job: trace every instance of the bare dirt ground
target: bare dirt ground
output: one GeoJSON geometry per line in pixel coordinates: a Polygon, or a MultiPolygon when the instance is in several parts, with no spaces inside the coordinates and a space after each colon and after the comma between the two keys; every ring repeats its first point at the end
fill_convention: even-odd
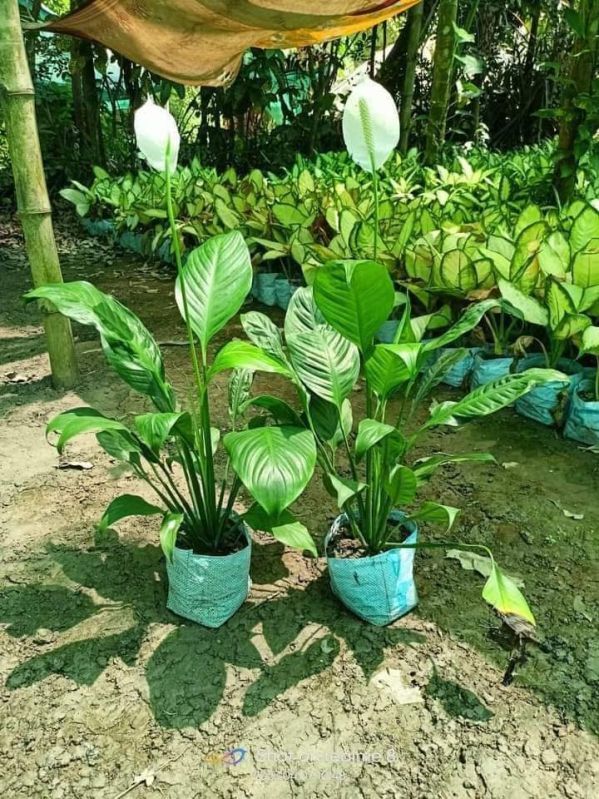
{"type": "MultiPolygon", "coordinates": [[[[120,417],[144,409],[144,403],[106,369],[93,331],[76,328],[82,379],[79,390],[62,394],[51,389],[38,312],[19,301],[29,282],[21,242],[9,225],[0,230],[0,792],[6,797],[88,798],[145,797],[473,797],[549,797],[588,798],[599,795],[599,571],[597,567],[599,457],[508,410],[495,417],[432,436],[422,447],[423,452],[490,450],[499,464],[447,470],[430,489],[430,497],[464,509],[455,538],[489,544],[506,571],[521,578],[538,619],[540,640],[510,687],[501,686],[510,651],[498,621],[480,598],[483,577],[446,558],[443,550],[417,555],[418,609],[384,630],[368,626],[346,612],[330,594],[324,561],[304,558],[262,538],[255,546],[252,596],[235,617],[219,630],[208,630],[181,620],[165,609],[166,580],[154,521],[128,521],[99,539],[94,527],[105,505],[119,492],[143,492],[130,475],[120,473],[89,437],[70,446],[68,459],[93,463],[89,470],[58,469],[56,452],[44,440],[44,425],[57,411],[87,403],[120,417]]],[[[169,273],[116,255],[95,241],[61,241],[66,279],[90,279],[131,306],[160,340],[183,339],[169,273]]],[[[324,533],[335,508],[317,482],[296,509],[312,530],[324,533]]],[[[188,376],[184,349],[165,348],[171,381],[182,390],[188,376]]],[[[224,382],[214,389],[220,424],[226,425],[224,382]]],[[[241,334],[234,324],[226,336],[241,334]]]]}

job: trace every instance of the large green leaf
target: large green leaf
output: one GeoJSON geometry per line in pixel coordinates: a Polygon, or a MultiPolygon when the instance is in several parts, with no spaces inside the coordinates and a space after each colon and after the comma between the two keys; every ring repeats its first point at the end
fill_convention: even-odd
{"type": "Polygon", "coordinates": [[[587,326],[583,334],[581,351],[583,352],[590,353],[596,356],[599,356],[599,327],[595,326],[587,326]]]}
{"type": "Polygon", "coordinates": [[[299,333],[309,332],[324,324],[324,318],[315,303],[313,291],[312,287],[302,287],[295,291],[291,298],[285,317],[284,330],[286,338],[299,333]]]}
{"type": "Polygon", "coordinates": [[[140,462],[141,455],[155,463],[156,459],[153,453],[142,447],[141,443],[128,431],[124,430],[111,430],[99,431],[96,435],[97,442],[109,456],[117,460],[137,466],[140,462]]]}
{"type": "Polygon", "coordinates": [[[377,344],[365,361],[365,373],[369,385],[380,398],[385,399],[403,384],[412,379],[418,372],[420,361],[419,357],[422,352],[422,345],[418,343],[403,343],[399,344],[377,344]]]}
{"type": "Polygon", "coordinates": [[[317,271],[314,284],[314,295],[317,306],[328,323],[346,338],[358,346],[363,352],[367,351],[373,342],[374,336],[383,322],[387,320],[393,308],[395,295],[393,284],[385,266],[372,261],[338,261],[327,263],[317,271]]]}
{"type": "Polygon", "coordinates": [[[254,311],[241,315],[240,320],[244,330],[250,341],[273,357],[283,362],[286,360],[284,352],[281,334],[279,330],[273,322],[264,314],[254,311]]]}
{"type": "MultiPolygon", "coordinates": [[[[572,279],[575,284],[586,288],[599,285],[599,247],[593,246],[578,252],[574,258],[572,268],[572,279]]],[[[594,243],[599,245],[599,238],[594,243]]]]}
{"type": "Polygon", "coordinates": [[[355,454],[358,461],[362,459],[368,451],[389,436],[395,434],[396,430],[393,426],[374,419],[367,418],[361,420],[359,424],[355,444],[355,454]]]}
{"type": "Polygon", "coordinates": [[[342,443],[344,439],[349,437],[352,428],[353,418],[351,402],[347,399],[342,403],[341,410],[333,404],[315,395],[310,395],[309,404],[309,413],[315,433],[320,440],[326,442],[333,448],[342,443]]]}
{"type": "Polygon", "coordinates": [[[287,510],[282,511],[279,515],[273,516],[266,513],[260,505],[254,504],[244,516],[245,521],[253,530],[269,533],[276,539],[288,546],[308,551],[317,558],[318,554],[314,541],[307,528],[302,524],[287,510]]]}
{"type": "Polygon", "coordinates": [[[497,300],[489,299],[469,307],[462,315],[455,325],[438,338],[423,341],[423,349],[426,351],[431,351],[448,345],[455,341],[478,325],[485,314],[491,310],[500,306],[500,304],[497,300]]]}
{"type": "Polygon", "coordinates": [[[392,502],[395,507],[401,507],[410,503],[415,497],[418,485],[418,481],[416,475],[413,470],[406,466],[402,465],[397,465],[391,471],[388,478],[385,483],[385,489],[392,502]]]}
{"type": "Polygon", "coordinates": [[[50,301],[61,313],[83,324],[94,326],[100,334],[102,347],[107,360],[124,381],[137,391],[150,397],[161,412],[174,410],[176,403],[171,386],[166,382],[162,355],[154,339],[136,315],[111,296],[103,293],[87,282],[81,281],[64,284],[50,284],[36,288],[25,295],[26,300],[39,299],[50,301]]]}
{"type": "Polygon", "coordinates": [[[345,506],[348,502],[367,488],[367,484],[344,478],[342,478],[331,472],[324,475],[324,484],[326,489],[335,499],[340,510],[343,510],[345,506]]]}
{"type": "Polygon", "coordinates": [[[576,253],[586,248],[589,243],[592,239],[599,239],[599,212],[590,205],[585,205],[582,210],[575,219],[570,232],[570,245],[572,253],[576,253]]]}
{"type": "Polygon", "coordinates": [[[520,616],[535,626],[535,619],[525,598],[512,579],[502,573],[498,566],[494,562],[492,571],[484,587],[482,594],[483,598],[499,612],[504,615],[513,615],[520,616]]]}
{"type": "Polygon", "coordinates": [[[278,516],[301,494],[312,476],[316,460],[316,445],[312,432],[296,427],[282,426],[280,427],[263,427],[227,434],[223,441],[232,463],[234,470],[253,497],[270,516],[278,516]]]}
{"type": "Polygon", "coordinates": [[[167,559],[172,562],[174,549],[176,544],[177,536],[180,528],[184,520],[183,514],[177,513],[167,513],[164,517],[160,532],[160,541],[161,547],[167,559]]]}
{"type": "Polygon", "coordinates": [[[533,297],[525,294],[510,282],[500,278],[497,283],[502,296],[509,306],[515,310],[515,315],[527,322],[531,324],[537,324],[546,327],[548,323],[548,313],[545,307],[537,300],[533,297]]]}
{"type": "Polygon", "coordinates": [[[349,396],[359,376],[360,366],[359,354],[356,346],[327,325],[322,325],[312,331],[290,335],[287,339],[288,348],[293,366],[302,383],[313,393],[340,408],[345,398],[349,396]]]}
{"type": "Polygon", "coordinates": [[[300,426],[302,423],[300,418],[296,411],[286,402],[277,397],[270,395],[260,395],[255,397],[251,397],[243,404],[242,409],[244,413],[247,408],[252,407],[267,411],[278,425],[283,425],[300,426]]]}
{"type": "Polygon", "coordinates": [[[166,510],[148,502],[144,498],[134,495],[126,494],[118,497],[112,501],[105,511],[100,521],[99,526],[100,530],[104,530],[124,518],[132,516],[138,516],[163,515],[166,510]]]}
{"type": "Polygon", "coordinates": [[[181,278],[185,283],[191,325],[205,351],[210,340],[240,309],[251,288],[253,274],[249,250],[241,234],[237,230],[211,238],[191,252],[183,269],[182,276],[177,279],[176,288],[176,299],[181,314],[185,319],[181,282],[181,278]]]}
{"type": "Polygon", "coordinates": [[[442,381],[454,365],[463,360],[468,354],[467,348],[457,348],[455,349],[448,349],[441,353],[431,366],[425,371],[418,383],[416,392],[413,399],[414,406],[417,406],[432,390],[436,386],[442,381]]]}
{"type": "Polygon", "coordinates": [[[255,345],[245,341],[234,339],[223,346],[217,354],[208,373],[208,379],[212,379],[217,374],[228,369],[240,369],[280,374],[289,377],[291,373],[288,367],[281,361],[275,358],[255,345]]]}
{"type": "Polygon", "coordinates": [[[479,387],[457,402],[445,402],[434,408],[429,419],[422,429],[449,423],[457,417],[477,417],[490,414],[511,404],[534,388],[547,382],[557,381],[561,382],[569,380],[567,376],[560,372],[552,369],[543,369],[533,368],[520,373],[507,375],[497,380],[479,387]]]}
{"type": "Polygon", "coordinates": [[[193,446],[194,440],[193,423],[190,414],[186,412],[178,413],[152,413],[136,416],[134,420],[134,428],[141,439],[155,455],[159,454],[166,441],[174,434],[178,434],[193,446]]]}
{"type": "Polygon", "coordinates": [[[80,434],[111,430],[128,431],[125,425],[118,421],[105,416],[90,408],[76,408],[58,415],[46,426],[46,436],[53,432],[59,432],[59,437],[55,445],[60,453],[69,441],[80,434]]]}

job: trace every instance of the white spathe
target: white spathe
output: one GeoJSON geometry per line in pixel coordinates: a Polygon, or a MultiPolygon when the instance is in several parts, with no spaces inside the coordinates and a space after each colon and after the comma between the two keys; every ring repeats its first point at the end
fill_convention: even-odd
{"type": "Polygon", "coordinates": [[[150,166],[160,172],[165,172],[167,165],[167,148],[168,150],[168,168],[169,174],[173,173],[177,166],[180,142],[180,136],[175,119],[168,110],[156,104],[149,98],[135,113],[134,126],[137,143],[139,150],[150,166]]]}
{"type": "Polygon", "coordinates": [[[348,151],[352,159],[365,170],[369,172],[380,168],[387,160],[398,144],[400,132],[399,115],[394,99],[384,87],[369,78],[365,78],[356,87],[348,97],[343,114],[343,136],[348,151]]]}

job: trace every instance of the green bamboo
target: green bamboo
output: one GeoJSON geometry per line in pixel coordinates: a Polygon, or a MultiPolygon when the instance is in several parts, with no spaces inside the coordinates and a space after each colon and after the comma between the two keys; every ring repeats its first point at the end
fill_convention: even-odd
{"type": "MultiPolygon", "coordinates": [[[[9,150],[15,185],[18,211],[22,226],[34,286],[63,282],[54,234],[37,128],[34,93],[20,22],[18,0],[0,0],[0,95],[5,118],[9,150]]],[[[56,388],[71,388],[77,383],[77,366],[70,321],[50,307],[45,307],[44,325],[53,381],[56,388]]]]}
{"type": "Polygon", "coordinates": [[[434,55],[430,107],[426,133],[425,161],[429,166],[437,162],[439,150],[445,139],[449,100],[450,100],[456,42],[455,24],[457,16],[458,0],[440,0],[438,15],[438,20],[435,51],[434,55]]]}

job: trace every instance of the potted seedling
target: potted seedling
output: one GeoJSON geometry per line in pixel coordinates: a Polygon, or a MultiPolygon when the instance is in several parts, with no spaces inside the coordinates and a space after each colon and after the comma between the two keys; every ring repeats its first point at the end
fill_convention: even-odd
{"type": "Polygon", "coordinates": [[[162,172],[178,271],[176,290],[177,305],[186,325],[194,383],[189,409],[182,410],[166,377],[161,351],[139,318],[113,298],[86,282],[44,285],[28,293],[25,298],[48,301],[59,311],[77,322],[97,328],[107,361],[128,385],[151,400],[156,411],[135,416],[130,425],[90,408],[77,408],[60,414],[48,424],[48,434],[56,434],[59,452],[78,434],[95,432],[98,443],[111,457],[124,462],[155,492],[156,505],[137,495],[119,496],[109,505],[99,524],[104,529],[131,515],[161,515],[160,543],[166,557],[169,582],[168,607],[178,614],[212,628],[222,625],[248,596],[251,540],[247,522],[237,516],[233,507],[243,484],[256,502],[251,515],[255,527],[271,533],[286,544],[316,551],[309,533],[287,509],[309,483],[317,456],[313,433],[300,424],[254,425],[239,429],[240,410],[254,369],[288,376],[289,370],[284,361],[246,341],[230,340],[212,358],[208,344],[240,309],[251,287],[252,269],[248,247],[238,231],[216,236],[191,252],[183,266],[174,220],[170,178],[176,167],[179,137],[174,120],[164,109],[148,104],[135,116],[138,145],[152,167],[162,172]],[[217,375],[233,369],[230,408],[233,429],[222,438],[228,461],[222,478],[217,476],[214,459],[220,444],[220,431],[212,426],[209,390],[217,375]]]}

